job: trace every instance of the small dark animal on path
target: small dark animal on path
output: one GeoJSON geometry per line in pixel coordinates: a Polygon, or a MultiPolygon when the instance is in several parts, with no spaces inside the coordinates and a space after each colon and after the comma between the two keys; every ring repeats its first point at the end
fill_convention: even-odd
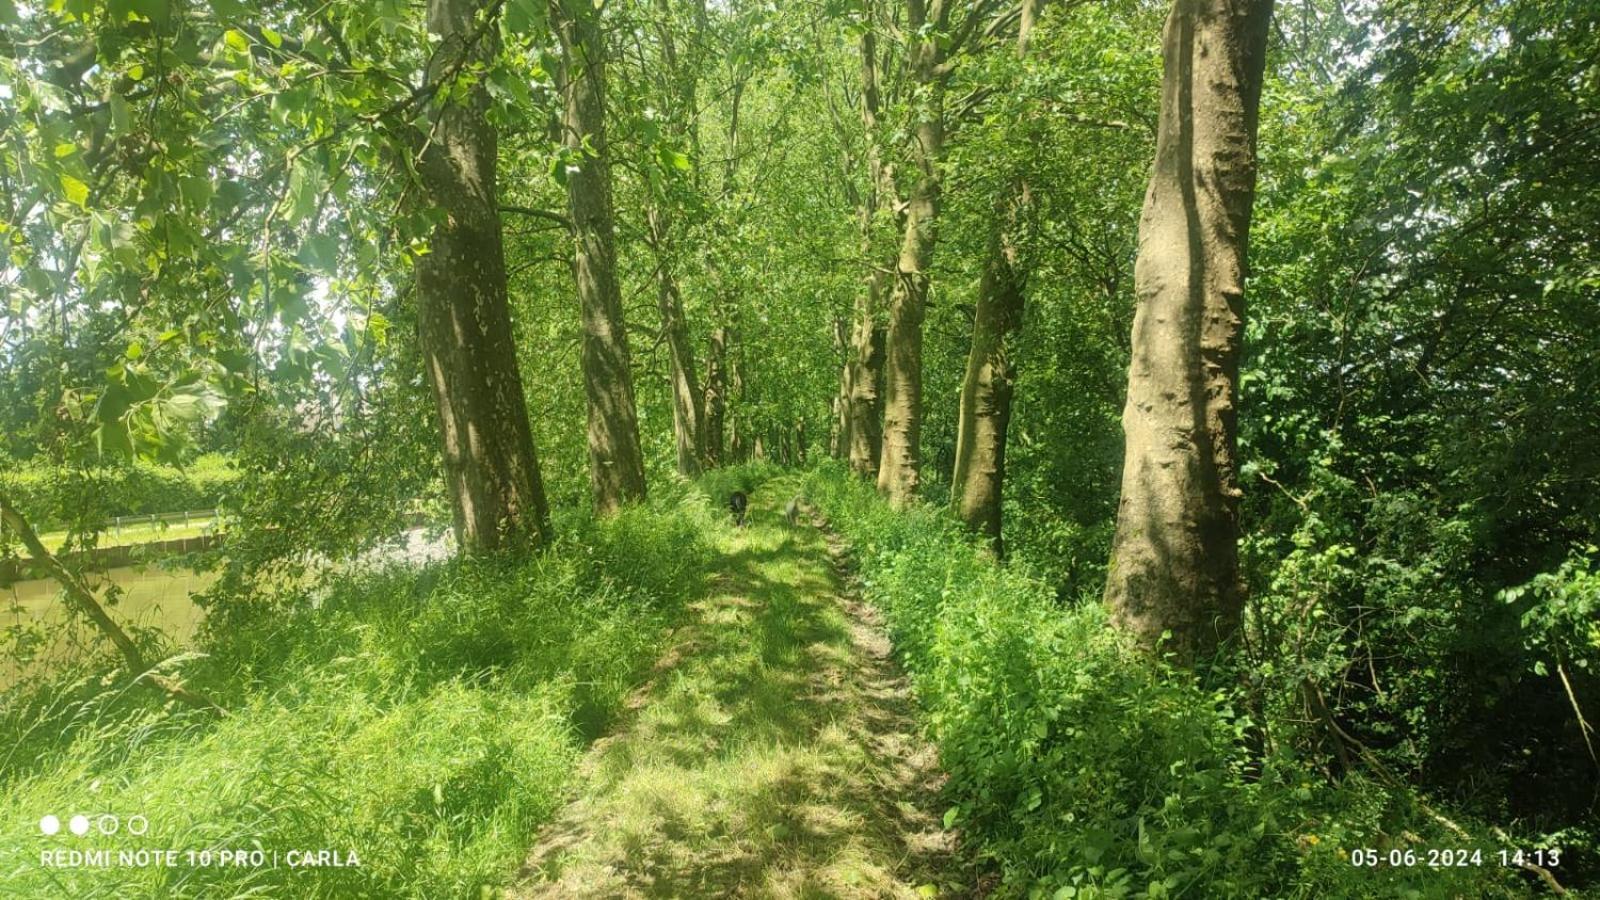
{"type": "Polygon", "coordinates": [[[731,495],[729,501],[729,508],[733,516],[736,526],[742,527],[745,525],[748,502],[747,496],[742,491],[734,491],[731,495]]]}
{"type": "Polygon", "coordinates": [[[793,527],[798,523],[800,512],[801,497],[796,496],[786,505],[785,514],[789,526],[793,527]]]}

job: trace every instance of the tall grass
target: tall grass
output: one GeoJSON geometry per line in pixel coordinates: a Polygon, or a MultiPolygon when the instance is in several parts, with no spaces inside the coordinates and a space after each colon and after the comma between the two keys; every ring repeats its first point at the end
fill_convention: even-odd
{"type": "Polygon", "coordinates": [[[685,603],[703,592],[725,520],[699,490],[683,485],[659,487],[650,503],[600,523],[572,514],[559,523],[562,537],[549,552],[521,560],[458,562],[341,577],[283,597],[214,597],[201,647],[208,655],[185,670],[191,684],[220,699],[234,713],[220,723],[158,705],[146,693],[112,689],[89,677],[46,694],[8,698],[0,729],[19,738],[15,750],[0,753],[0,895],[26,897],[476,897],[513,874],[537,828],[559,802],[583,743],[603,729],[662,645],[685,603]],[[357,856],[359,867],[218,866],[54,868],[41,865],[41,850],[60,849],[276,850],[328,850],[357,856]],[[43,815],[145,816],[150,828],[144,836],[44,836],[37,825],[43,815]]]}
{"type": "Polygon", "coordinates": [[[1299,759],[1251,753],[1250,722],[1232,690],[1205,690],[1192,678],[1132,650],[1108,624],[1097,597],[1063,605],[1046,582],[1019,566],[998,566],[947,516],[926,506],[895,513],[869,487],[831,463],[808,476],[806,491],[854,547],[865,593],[885,613],[898,654],[913,678],[921,717],[949,776],[947,823],[962,829],[965,845],[1001,868],[1004,894],[1049,897],[1235,897],[1502,896],[1520,894],[1525,885],[1501,868],[1495,842],[1482,841],[1481,867],[1439,868],[1427,866],[1429,848],[1469,846],[1420,808],[1414,796],[1352,774],[1336,785],[1299,759]],[[1415,852],[1419,864],[1374,869],[1352,867],[1349,854],[1359,848],[1415,852]]]}

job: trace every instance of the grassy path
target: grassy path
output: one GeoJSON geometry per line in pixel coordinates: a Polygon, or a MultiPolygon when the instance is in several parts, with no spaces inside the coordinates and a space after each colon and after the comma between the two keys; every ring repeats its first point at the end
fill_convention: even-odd
{"type": "Polygon", "coordinates": [[[934,750],[917,736],[911,722],[907,685],[889,659],[889,646],[870,610],[846,589],[842,551],[809,522],[790,528],[773,508],[776,488],[757,498],[752,524],[727,546],[723,575],[631,705],[617,733],[596,743],[583,764],[579,794],[539,836],[511,897],[946,897],[962,879],[933,805],[938,778],[934,750]]]}

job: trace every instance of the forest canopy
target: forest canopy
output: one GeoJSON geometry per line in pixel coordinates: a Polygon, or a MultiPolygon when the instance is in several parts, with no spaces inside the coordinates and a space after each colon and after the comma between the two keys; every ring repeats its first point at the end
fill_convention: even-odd
{"type": "MultiPolygon", "coordinates": [[[[1600,886],[1600,140],[1600,6],[1588,0],[546,0],[23,0],[0,7],[0,591],[6,602],[0,782],[20,823],[88,780],[167,801],[202,792],[214,840],[252,838],[250,805],[277,777],[212,790],[157,769],[209,765],[287,732],[316,747],[281,778],[364,808],[370,820],[337,824],[291,799],[273,837],[366,841],[368,867],[286,887],[271,872],[209,873],[179,888],[173,873],[75,873],[74,890],[132,896],[303,890],[318,896],[471,896],[524,884],[518,867],[579,777],[578,757],[613,726],[716,585],[827,584],[834,553],[852,577],[820,592],[877,608],[944,776],[937,809],[962,865],[909,885],[953,896],[1516,896],[1600,886]],[[1361,865],[1360,849],[1480,848],[1491,861],[1445,874],[1361,865]],[[184,579],[152,620],[123,569],[160,558],[184,579]],[[326,772],[379,770],[385,735],[419,734],[414,753],[359,797],[326,772]],[[728,521],[733,495],[752,504],[750,533],[728,521]],[[828,537],[780,538],[759,529],[810,526],[828,537]]],[[[21,884],[41,886],[36,833],[2,834],[21,884]]],[[[762,608],[821,629],[835,612],[771,595],[762,608]]]]}

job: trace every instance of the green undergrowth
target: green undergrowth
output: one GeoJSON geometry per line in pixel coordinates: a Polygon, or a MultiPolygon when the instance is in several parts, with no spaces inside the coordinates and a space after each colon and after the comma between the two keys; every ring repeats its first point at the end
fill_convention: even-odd
{"type": "Polygon", "coordinates": [[[894,513],[864,484],[831,463],[808,476],[806,492],[852,546],[867,597],[885,613],[897,654],[913,680],[922,724],[938,748],[948,778],[946,823],[960,829],[966,846],[996,864],[1004,875],[1002,894],[1036,897],[1486,897],[1523,895],[1525,876],[1500,869],[1497,843],[1454,836],[1409,793],[1353,773],[1335,784],[1302,760],[1251,754],[1248,721],[1233,691],[1208,689],[1133,650],[1112,630],[1098,601],[1064,606],[1048,583],[1019,566],[997,566],[949,517],[927,506],[894,513]],[[1482,866],[1429,867],[1429,849],[1481,847],[1482,866]],[[1350,853],[1364,848],[1415,855],[1411,866],[1353,867],[1350,853]]]}
{"type": "Polygon", "coordinates": [[[903,688],[886,662],[864,651],[865,639],[841,604],[825,541],[817,529],[785,522],[783,506],[795,494],[795,478],[767,482],[753,498],[748,525],[725,560],[716,587],[676,637],[678,646],[622,729],[594,750],[576,799],[541,836],[530,861],[531,877],[512,897],[577,898],[903,898],[964,881],[945,848],[931,800],[932,757],[914,737],[903,688]]]}
{"type": "Polygon", "coordinates": [[[215,508],[224,505],[230,492],[237,489],[239,476],[230,459],[219,454],[206,454],[183,466],[139,462],[116,466],[78,467],[53,466],[40,462],[20,464],[0,464],[0,486],[37,530],[44,532],[71,526],[98,526],[116,516],[171,513],[215,508]]]}
{"type": "Polygon", "coordinates": [[[572,514],[558,521],[559,541],[546,553],[515,560],[454,562],[341,577],[284,597],[214,597],[200,648],[207,655],[183,665],[190,685],[218,699],[233,712],[221,722],[156,702],[149,691],[126,691],[120,679],[88,677],[6,700],[0,731],[19,740],[0,750],[0,895],[36,897],[477,897],[512,876],[537,828],[561,801],[583,745],[604,729],[658,653],[688,602],[703,595],[729,528],[713,486],[658,485],[649,502],[602,523],[572,514]],[[49,868],[40,865],[41,850],[136,848],[279,852],[280,865],[49,868]],[[145,816],[149,834],[83,838],[41,835],[41,815],[145,816]],[[287,867],[282,855],[291,850],[355,853],[359,866],[287,867]]]}

